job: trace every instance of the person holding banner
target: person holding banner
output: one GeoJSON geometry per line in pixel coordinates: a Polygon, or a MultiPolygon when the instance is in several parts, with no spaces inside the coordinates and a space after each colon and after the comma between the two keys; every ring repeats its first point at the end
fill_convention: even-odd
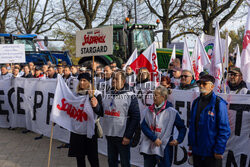
{"type": "Polygon", "coordinates": [[[118,167],[118,155],[120,155],[121,165],[123,167],[130,167],[130,145],[131,141],[136,129],[139,125],[140,121],[140,112],[137,99],[135,94],[130,91],[128,84],[126,84],[126,75],[124,71],[119,71],[114,74],[112,80],[112,90],[108,91],[103,101],[104,114],[103,121],[103,129],[105,136],[106,134],[107,142],[108,161],[109,167],[118,167]]]}
{"type": "Polygon", "coordinates": [[[243,81],[243,78],[240,68],[234,67],[233,68],[232,67],[228,73],[229,78],[228,85],[226,88],[226,93],[229,94],[247,94],[248,90],[246,83],[246,82],[243,81]]]}
{"type": "MultiPolygon", "coordinates": [[[[86,166],[85,161],[85,155],[87,155],[91,167],[99,167],[98,152],[98,148],[97,137],[96,133],[91,139],[87,138],[87,135],[82,135],[71,132],[70,135],[70,146],[68,154],[69,157],[76,157],[78,167],[84,167],[86,166]]],[[[91,83],[92,79],[91,75],[88,73],[80,73],[78,77],[79,83],[77,87],[77,92],[79,96],[84,96],[89,94],[90,98],[89,100],[95,114],[96,119],[98,114],[98,116],[103,116],[102,98],[101,93],[100,91],[94,90],[94,96],[93,96],[91,83]]]]}
{"type": "Polygon", "coordinates": [[[173,146],[176,146],[184,140],[186,132],[186,128],[183,121],[180,117],[177,110],[173,108],[172,103],[168,102],[167,98],[168,96],[168,90],[163,86],[158,86],[154,92],[154,104],[147,108],[146,111],[145,117],[141,125],[142,132],[143,132],[141,145],[140,147],[140,151],[143,155],[144,159],[144,167],[153,167],[157,164],[160,167],[170,167],[172,163],[173,155],[173,146]],[[177,139],[173,139],[173,135],[174,127],[176,127],[179,132],[177,139]]]}
{"type": "Polygon", "coordinates": [[[193,101],[191,111],[190,122],[189,126],[188,143],[189,149],[192,150],[193,158],[193,163],[194,167],[217,167],[221,166],[223,154],[225,150],[227,142],[230,136],[230,128],[228,116],[227,103],[226,101],[218,96],[213,92],[215,80],[214,76],[208,75],[203,75],[197,82],[199,86],[200,92],[200,96],[193,101]]]}

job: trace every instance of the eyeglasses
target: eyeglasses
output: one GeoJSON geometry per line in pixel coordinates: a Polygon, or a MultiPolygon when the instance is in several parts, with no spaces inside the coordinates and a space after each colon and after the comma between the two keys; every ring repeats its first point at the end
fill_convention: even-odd
{"type": "Polygon", "coordinates": [[[193,76],[184,75],[179,76],[182,78],[184,77],[185,78],[191,77],[193,76]]]}
{"type": "Polygon", "coordinates": [[[230,76],[228,77],[234,77],[241,76],[239,74],[231,73],[227,74],[230,76]]]}

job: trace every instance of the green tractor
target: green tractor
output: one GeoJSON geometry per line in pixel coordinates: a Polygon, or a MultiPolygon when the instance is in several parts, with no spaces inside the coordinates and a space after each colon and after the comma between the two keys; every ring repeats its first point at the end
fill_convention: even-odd
{"type": "MultiPolygon", "coordinates": [[[[155,31],[157,27],[156,25],[148,24],[129,24],[127,25],[113,25],[113,55],[108,55],[96,56],[95,58],[95,62],[96,62],[102,66],[107,65],[108,65],[112,62],[116,62],[118,67],[120,67],[123,62],[125,64],[136,47],[138,51],[138,55],[139,55],[154,42],[156,31],[155,31]]],[[[168,64],[172,53],[172,49],[162,48],[158,49],[157,48],[157,53],[158,63],[159,69],[166,69],[168,68],[168,64]]],[[[84,57],[79,60],[78,64],[84,66],[88,63],[92,61],[92,57],[84,57]]],[[[181,58],[183,54],[183,50],[176,50],[176,57],[181,58]]]]}

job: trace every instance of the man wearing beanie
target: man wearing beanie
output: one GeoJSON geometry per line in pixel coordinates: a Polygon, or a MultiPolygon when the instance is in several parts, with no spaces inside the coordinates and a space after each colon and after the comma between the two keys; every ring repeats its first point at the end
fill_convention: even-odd
{"type": "Polygon", "coordinates": [[[227,102],[223,99],[218,96],[213,92],[215,79],[212,75],[204,75],[197,82],[201,93],[199,97],[194,100],[192,105],[191,112],[189,128],[188,141],[188,145],[190,150],[192,150],[193,157],[194,163],[194,167],[218,167],[221,165],[224,151],[225,151],[226,145],[230,135],[230,129],[228,117],[227,106],[227,102]]]}

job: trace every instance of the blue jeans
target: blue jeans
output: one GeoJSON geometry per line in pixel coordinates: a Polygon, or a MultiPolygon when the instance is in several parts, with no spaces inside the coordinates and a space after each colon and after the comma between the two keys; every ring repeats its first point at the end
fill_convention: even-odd
{"type": "Polygon", "coordinates": [[[123,145],[122,142],[123,138],[119,137],[113,137],[107,136],[107,143],[108,161],[109,167],[118,167],[118,155],[120,155],[121,166],[124,167],[130,167],[130,145],[123,145]]]}

